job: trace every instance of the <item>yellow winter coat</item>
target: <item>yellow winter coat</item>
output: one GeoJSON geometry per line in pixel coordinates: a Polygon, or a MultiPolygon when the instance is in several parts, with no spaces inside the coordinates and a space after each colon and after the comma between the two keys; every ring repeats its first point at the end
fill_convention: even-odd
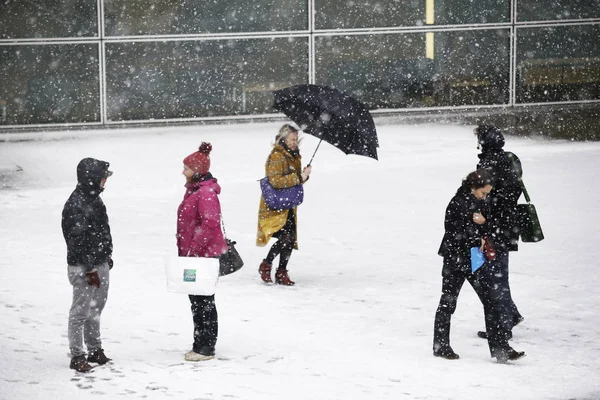
{"type": "MultiPolygon", "coordinates": [[[[276,144],[273,149],[268,158],[265,167],[266,175],[274,188],[286,188],[301,184],[301,155],[295,157],[286,150],[282,145],[276,144]]],[[[261,196],[258,217],[258,224],[256,245],[262,247],[266,245],[275,232],[279,231],[285,225],[288,215],[289,210],[272,210],[268,208],[262,195],[261,196]]],[[[294,208],[294,218],[296,223],[296,227],[294,248],[298,250],[297,233],[297,208],[294,208]]]]}

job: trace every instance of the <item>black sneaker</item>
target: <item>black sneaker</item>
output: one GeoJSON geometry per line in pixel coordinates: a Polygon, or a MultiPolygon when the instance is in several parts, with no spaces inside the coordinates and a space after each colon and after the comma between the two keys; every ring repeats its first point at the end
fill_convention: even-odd
{"type": "Polygon", "coordinates": [[[103,349],[102,349],[91,350],[87,358],[88,363],[89,362],[98,363],[98,364],[103,365],[111,361],[113,361],[105,355],[103,349]]]}
{"type": "MultiPolygon", "coordinates": [[[[478,337],[483,339],[487,339],[487,333],[484,331],[478,331],[477,334],[478,337]]],[[[511,340],[512,338],[512,331],[509,331],[506,336],[507,340],[511,340]]]]}
{"type": "Polygon", "coordinates": [[[438,357],[450,360],[455,360],[459,359],[459,355],[455,353],[451,347],[449,346],[443,346],[438,349],[433,351],[433,356],[438,357]]]}
{"type": "Polygon", "coordinates": [[[77,371],[77,372],[86,373],[92,370],[93,367],[87,362],[84,355],[82,355],[78,356],[72,357],[70,364],[70,369],[73,369],[77,371]]]}

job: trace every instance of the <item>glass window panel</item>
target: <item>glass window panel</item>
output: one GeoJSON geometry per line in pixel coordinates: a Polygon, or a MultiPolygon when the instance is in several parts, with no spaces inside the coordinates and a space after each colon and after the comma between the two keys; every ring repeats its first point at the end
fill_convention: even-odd
{"type": "Polygon", "coordinates": [[[588,18],[600,18],[600,0],[517,0],[517,19],[520,21],[534,21],[557,20],[581,19],[588,18]]]}
{"type": "Polygon", "coordinates": [[[510,0],[430,0],[435,3],[434,10],[434,21],[436,25],[465,24],[496,23],[510,22],[510,0]]]}
{"type": "Polygon", "coordinates": [[[96,122],[100,121],[98,54],[98,46],[94,44],[23,45],[13,46],[0,46],[0,99],[6,101],[6,120],[0,123],[9,125],[28,124],[96,122]]]}
{"type": "Polygon", "coordinates": [[[317,29],[338,29],[406,26],[417,26],[424,25],[426,21],[426,0],[379,0],[374,2],[370,0],[315,0],[315,21],[317,29]]]}
{"type": "Polygon", "coordinates": [[[304,0],[259,0],[249,1],[227,0],[208,0],[204,1],[180,0],[106,0],[104,9],[106,34],[112,36],[135,35],[186,34],[244,32],[257,32],[303,30],[308,30],[308,2],[304,0]]]}
{"type": "Polygon", "coordinates": [[[0,1],[0,39],[35,38],[89,37],[98,37],[98,29],[97,0],[63,0],[59,1],[49,0],[37,0],[35,1],[0,1]]]}
{"type": "Polygon", "coordinates": [[[340,36],[321,36],[316,39],[316,83],[334,86],[355,96],[366,104],[370,109],[493,104],[506,104],[509,98],[509,29],[442,32],[340,36]]]}
{"type": "Polygon", "coordinates": [[[579,25],[577,26],[566,26],[535,28],[517,28],[517,55],[516,100],[523,103],[538,102],[583,100],[600,100],[600,31],[600,25],[579,25]]]}
{"type": "Polygon", "coordinates": [[[510,0],[380,0],[375,2],[367,0],[354,1],[340,0],[315,0],[316,13],[315,18],[317,29],[342,29],[380,27],[421,26],[428,24],[444,25],[451,24],[496,23],[510,21],[510,0]]]}
{"type": "Polygon", "coordinates": [[[263,39],[118,43],[107,43],[107,110],[109,121],[201,117],[272,113],[273,97],[270,90],[307,82],[308,72],[308,41],[306,37],[263,39]]]}

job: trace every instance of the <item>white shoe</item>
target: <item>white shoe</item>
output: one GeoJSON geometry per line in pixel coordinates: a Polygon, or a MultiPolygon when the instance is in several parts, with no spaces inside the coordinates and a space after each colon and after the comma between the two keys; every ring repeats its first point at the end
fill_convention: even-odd
{"type": "Polygon", "coordinates": [[[192,350],[185,354],[185,360],[187,361],[191,361],[195,362],[200,361],[205,361],[209,360],[214,359],[215,355],[205,355],[197,353],[192,350]]]}

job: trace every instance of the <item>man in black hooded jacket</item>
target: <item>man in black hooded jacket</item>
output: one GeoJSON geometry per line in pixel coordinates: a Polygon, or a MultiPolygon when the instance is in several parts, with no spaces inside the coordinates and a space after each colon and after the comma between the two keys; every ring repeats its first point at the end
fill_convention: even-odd
{"type": "Polygon", "coordinates": [[[77,165],[77,186],[65,204],[62,215],[62,229],[67,248],[68,277],[73,289],[72,305],[69,313],[68,330],[69,345],[72,358],[70,368],[80,372],[89,372],[92,368],[90,362],[104,364],[110,361],[103,352],[100,336],[100,317],[107,300],[109,283],[109,271],[112,267],[112,240],[106,208],[100,197],[107,179],[113,173],[108,170],[109,163],[91,158],[85,158],[77,165]],[[84,340],[88,351],[87,359],[83,344],[84,340]]]}
{"type": "MultiPolygon", "coordinates": [[[[502,302],[505,309],[504,314],[505,318],[504,325],[511,338],[512,328],[524,319],[518,310],[512,298],[509,283],[509,251],[518,251],[519,230],[518,225],[517,203],[522,192],[519,177],[513,167],[513,163],[503,149],[505,142],[503,135],[497,127],[489,125],[480,125],[473,131],[477,135],[478,145],[481,151],[477,168],[487,170],[492,174],[493,189],[488,197],[486,214],[487,218],[486,229],[488,236],[496,251],[496,258],[493,262],[493,267],[498,268],[499,281],[498,283],[503,290],[502,302]]],[[[479,331],[478,336],[486,338],[485,332],[479,331]]]]}

